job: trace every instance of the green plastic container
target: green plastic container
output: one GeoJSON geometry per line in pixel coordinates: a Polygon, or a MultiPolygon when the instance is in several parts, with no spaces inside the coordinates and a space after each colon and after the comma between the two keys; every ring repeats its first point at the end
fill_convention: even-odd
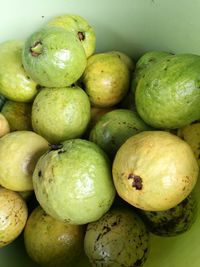
{"type": "MultiPolygon", "coordinates": [[[[136,59],[144,52],[150,50],[164,50],[176,53],[189,53],[200,54],[200,15],[199,17],[200,4],[200,0],[102,0],[100,1],[90,0],[8,0],[6,1],[1,1],[0,14],[0,42],[12,39],[24,39],[31,33],[47,22],[51,17],[66,13],[72,13],[81,15],[86,18],[95,29],[97,37],[97,51],[119,50],[127,53],[131,56],[136,59]]],[[[200,213],[197,219],[190,231],[177,237],[163,238],[152,236],[151,241],[151,248],[149,257],[144,267],[200,267],[200,213]]],[[[0,267],[38,267],[28,257],[24,250],[22,236],[5,248],[0,249],[0,267]]],[[[76,267],[91,267],[85,258],[81,263],[77,263],[76,267]]],[[[200,190],[197,189],[197,195],[200,195],[200,190]]]]}

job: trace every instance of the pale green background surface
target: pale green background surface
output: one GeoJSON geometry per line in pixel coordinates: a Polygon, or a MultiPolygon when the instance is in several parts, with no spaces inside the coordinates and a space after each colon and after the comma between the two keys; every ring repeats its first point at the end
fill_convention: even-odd
{"type": "MultiPolygon", "coordinates": [[[[136,58],[144,52],[148,50],[164,50],[176,53],[191,53],[200,54],[200,0],[102,0],[100,1],[90,0],[8,0],[4,1],[2,0],[0,6],[0,42],[10,39],[25,38],[43,24],[51,17],[65,13],[70,13],[79,14],[85,17],[95,29],[97,36],[97,51],[119,50],[123,51],[136,58]]],[[[151,242],[151,250],[148,260],[144,266],[149,267],[200,267],[200,214],[198,218],[190,231],[175,238],[164,238],[152,237],[151,242]]],[[[28,258],[23,249],[23,240],[19,238],[16,242],[0,250],[0,267],[37,267],[28,258]]],[[[86,261],[85,264],[78,264],[74,267],[91,267],[86,261]]]]}

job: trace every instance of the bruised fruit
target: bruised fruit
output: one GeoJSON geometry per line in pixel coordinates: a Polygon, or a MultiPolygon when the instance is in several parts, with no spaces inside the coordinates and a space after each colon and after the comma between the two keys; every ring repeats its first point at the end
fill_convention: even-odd
{"type": "Polygon", "coordinates": [[[149,245],[149,235],[147,230],[144,224],[140,218],[131,210],[127,208],[123,207],[124,208],[116,208],[109,210],[100,220],[88,224],[85,236],[84,242],[84,246],[85,252],[89,259],[93,267],[128,267],[133,266],[138,267],[143,266],[146,260],[148,255],[149,245]]]}
{"type": "Polygon", "coordinates": [[[58,143],[68,139],[80,137],[85,131],[88,125],[90,118],[90,102],[88,97],[86,93],[81,88],[77,86],[61,88],[46,88],[40,91],[34,101],[32,108],[32,125],[35,132],[36,132],[45,138],[51,143],[58,143]]]}
{"type": "Polygon", "coordinates": [[[71,139],[57,145],[52,145],[50,150],[39,159],[33,174],[33,182],[35,194],[38,201],[45,211],[54,218],[72,224],[85,224],[92,221],[98,220],[102,215],[108,211],[114,201],[115,193],[115,189],[113,184],[110,163],[105,153],[95,144],[89,141],[81,139],[71,139]]]}
{"type": "Polygon", "coordinates": [[[26,226],[24,230],[24,241],[26,250],[29,256],[37,263],[41,266],[54,267],[72,267],[73,262],[77,261],[83,249],[84,230],[84,226],[70,225],[66,223],[58,221],[54,219],[50,216],[39,206],[33,210],[28,219],[26,226]]]}
{"type": "Polygon", "coordinates": [[[0,184],[4,187],[16,191],[28,191],[33,189],[32,178],[33,171],[35,167],[37,161],[42,154],[47,151],[48,147],[48,142],[44,138],[37,134],[31,131],[16,131],[7,134],[0,139],[0,184]]]}
{"type": "Polygon", "coordinates": [[[84,49],[78,39],[74,34],[67,31],[62,28],[56,27],[45,27],[32,34],[26,41],[23,49],[22,58],[23,64],[26,71],[30,76],[35,81],[42,86],[49,87],[63,87],[68,86],[76,82],[81,76],[85,69],[87,61],[84,49]]]}
{"type": "Polygon", "coordinates": [[[24,228],[27,220],[28,214],[28,210],[25,202],[17,192],[14,192],[10,190],[0,187],[0,248],[7,245],[17,238],[20,235],[24,228]]]}
{"type": "Polygon", "coordinates": [[[162,211],[172,208],[177,205],[187,197],[195,186],[197,180],[199,169],[197,161],[191,147],[184,141],[178,137],[168,132],[162,131],[146,131],[137,134],[131,137],[121,146],[116,154],[113,164],[113,178],[116,189],[121,198],[137,208],[150,211],[162,211]]]}

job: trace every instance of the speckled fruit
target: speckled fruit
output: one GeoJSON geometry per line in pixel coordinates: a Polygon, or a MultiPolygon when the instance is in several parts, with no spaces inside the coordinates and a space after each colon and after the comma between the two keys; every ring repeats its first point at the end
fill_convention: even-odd
{"type": "Polygon", "coordinates": [[[36,132],[45,138],[51,143],[58,143],[68,139],[80,137],[85,131],[88,125],[90,118],[90,102],[88,97],[86,93],[81,88],[77,86],[61,88],[46,88],[40,91],[40,92],[36,97],[33,104],[32,109],[32,125],[35,132],[36,132]]]}
{"type": "Polygon", "coordinates": [[[147,259],[149,246],[149,237],[148,232],[144,224],[141,220],[133,211],[124,207],[122,208],[112,209],[99,220],[95,222],[88,224],[86,234],[85,233],[84,246],[85,252],[91,262],[92,266],[97,267],[126,267],[135,266],[139,267],[143,265],[147,259]]]}
{"type": "Polygon", "coordinates": [[[112,204],[115,196],[115,190],[112,179],[110,163],[105,153],[95,144],[89,141],[81,139],[70,139],[56,146],[52,146],[52,149],[42,156],[37,163],[33,175],[33,183],[36,196],[40,204],[47,213],[56,219],[74,224],[84,224],[99,219],[102,215],[108,211],[112,204]]]}
{"type": "Polygon", "coordinates": [[[44,210],[39,206],[35,208],[29,217],[24,231],[24,237],[25,247],[28,254],[31,258],[41,266],[54,267],[72,267],[73,262],[77,261],[80,255],[83,250],[84,230],[84,226],[71,225],[58,221],[54,219],[50,216],[46,214],[44,210]]]}
{"type": "Polygon", "coordinates": [[[140,213],[144,221],[146,222],[147,226],[151,232],[157,235],[162,236],[175,236],[179,234],[183,233],[189,230],[193,224],[195,220],[197,212],[197,205],[195,195],[191,194],[179,204],[176,206],[168,210],[164,211],[157,212],[153,211],[142,211],[141,209],[140,213]]]}
{"type": "Polygon", "coordinates": [[[113,164],[113,177],[115,186],[118,193],[122,198],[132,205],[141,209],[151,211],[160,211],[169,209],[177,205],[187,197],[195,186],[197,180],[199,169],[197,161],[191,147],[184,141],[178,137],[168,132],[162,131],[146,131],[137,134],[131,137],[121,146],[116,155],[113,164]]]}
{"type": "Polygon", "coordinates": [[[27,191],[33,189],[32,178],[33,171],[36,163],[38,159],[48,148],[48,142],[42,137],[35,133],[31,131],[16,131],[7,134],[0,139],[0,184],[4,187],[16,191],[27,191]]]}
{"type": "Polygon", "coordinates": [[[28,210],[25,202],[18,193],[12,191],[4,188],[0,187],[0,248],[7,245],[17,238],[20,235],[24,228],[27,220],[28,214],[28,210]]]}
{"type": "Polygon", "coordinates": [[[61,87],[68,86],[76,82],[81,76],[85,69],[87,61],[84,49],[81,44],[77,37],[73,34],[67,31],[62,28],[56,27],[45,27],[32,34],[26,41],[23,49],[22,56],[22,60],[24,67],[26,71],[30,76],[35,81],[39,84],[46,87],[61,87]]]}
{"type": "Polygon", "coordinates": [[[115,53],[99,53],[93,55],[88,59],[86,68],[83,75],[82,79],[86,93],[87,93],[93,106],[102,107],[110,107],[115,105],[119,103],[126,94],[129,88],[130,80],[130,72],[128,67],[126,63],[115,53]]]}

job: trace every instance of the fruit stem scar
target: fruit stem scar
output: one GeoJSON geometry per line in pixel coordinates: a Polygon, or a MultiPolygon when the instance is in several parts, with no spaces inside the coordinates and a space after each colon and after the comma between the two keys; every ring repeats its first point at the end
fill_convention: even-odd
{"type": "Polygon", "coordinates": [[[139,176],[135,175],[131,173],[130,175],[129,173],[128,179],[133,179],[132,186],[133,187],[137,188],[135,189],[137,190],[141,190],[143,186],[142,183],[142,178],[139,176]]]}
{"type": "Polygon", "coordinates": [[[50,151],[55,150],[61,149],[63,146],[63,144],[49,144],[50,150],[50,151]]]}
{"type": "Polygon", "coordinates": [[[36,41],[38,42],[35,42],[33,46],[30,47],[30,51],[32,56],[35,57],[39,56],[42,52],[42,42],[40,41],[36,41]]]}
{"type": "Polygon", "coordinates": [[[78,33],[78,37],[80,41],[83,41],[85,38],[85,34],[84,33],[79,31],[78,33]]]}

